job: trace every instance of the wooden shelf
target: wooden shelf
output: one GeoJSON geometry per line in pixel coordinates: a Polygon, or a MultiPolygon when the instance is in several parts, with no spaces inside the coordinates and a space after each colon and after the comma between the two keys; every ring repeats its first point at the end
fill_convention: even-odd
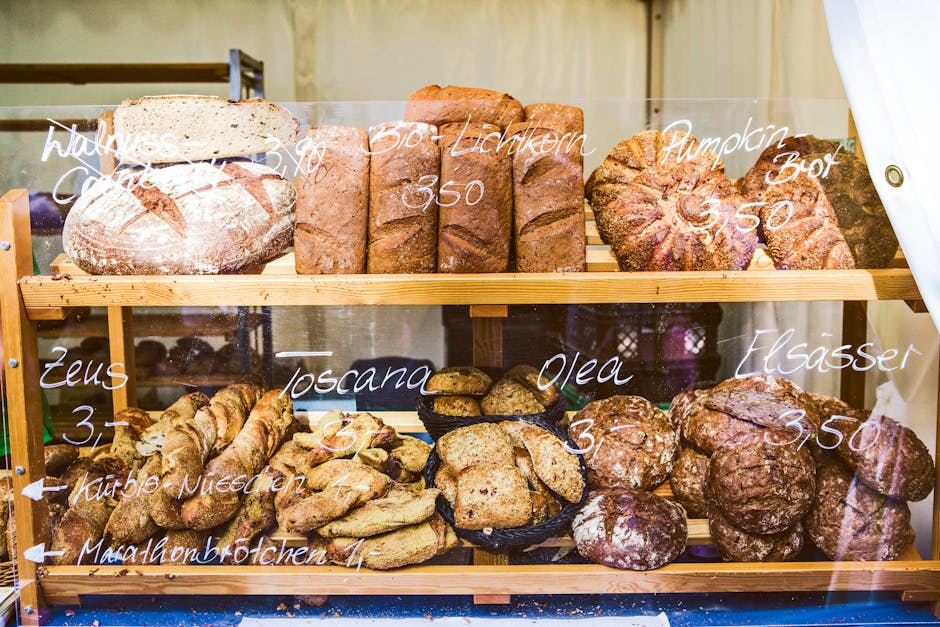
{"type": "Polygon", "coordinates": [[[920,561],[915,559],[889,562],[827,562],[671,564],[653,571],[639,572],[618,570],[598,565],[552,565],[549,570],[543,565],[414,566],[383,572],[334,566],[73,566],[47,567],[40,580],[44,594],[50,602],[66,602],[82,594],[178,594],[201,595],[232,594],[250,595],[285,594],[393,594],[414,595],[441,594],[568,594],[686,592],[749,592],[879,590],[940,590],[940,561],[920,561]]]}
{"type": "Polygon", "coordinates": [[[78,85],[104,83],[229,83],[229,63],[93,63],[91,64],[0,64],[0,83],[23,83],[36,84],[49,83],[78,85]]]}
{"type": "MultiPolygon", "coordinates": [[[[205,336],[222,336],[235,333],[238,325],[237,314],[190,314],[135,314],[134,321],[138,338],[149,337],[183,337],[192,335],[205,336]]],[[[108,333],[108,321],[106,315],[92,315],[80,320],[68,320],[63,324],[50,325],[46,324],[40,325],[36,331],[39,338],[67,338],[106,337],[108,333]]],[[[262,316],[257,313],[249,313],[248,318],[248,326],[253,329],[262,323],[262,316]]]]}
{"type": "MultiPolygon", "coordinates": [[[[882,300],[920,300],[920,294],[909,268],[874,270],[784,271],[764,270],[693,272],[629,272],[595,271],[601,263],[589,264],[590,272],[530,274],[522,273],[445,275],[295,275],[292,252],[261,267],[257,273],[219,276],[90,276],[75,268],[67,280],[44,276],[23,277],[19,283],[27,308],[101,305],[104,301],[113,306],[334,305],[389,305],[561,304],[643,302],[857,301],[882,300]]],[[[601,257],[612,261],[609,250],[588,251],[589,260],[601,257]]],[[[56,267],[69,268],[65,261],[56,267]]]]}

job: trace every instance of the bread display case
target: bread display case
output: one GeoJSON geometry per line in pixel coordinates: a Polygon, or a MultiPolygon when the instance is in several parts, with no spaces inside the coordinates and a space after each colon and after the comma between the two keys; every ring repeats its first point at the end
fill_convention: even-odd
{"type": "MultiPolygon", "coordinates": [[[[900,300],[923,312],[917,286],[866,178],[844,101],[585,101],[525,107],[475,95],[470,108],[451,92],[444,107],[425,89],[409,102],[288,103],[276,108],[299,121],[299,128],[266,132],[265,151],[218,130],[204,141],[225,143],[219,162],[156,164],[123,147],[119,116],[100,106],[3,110],[3,118],[49,119],[48,132],[31,134],[11,162],[0,207],[0,284],[15,546],[22,623],[37,624],[46,605],[79,604],[83,595],[471,595],[480,604],[506,603],[512,595],[876,590],[897,592],[903,600],[940,601],[940,515],[934,494],[937,415],[897,414],[874,389],[909,375],[935,399],[938,385],[923,381],[935,348],[912,325],[880,338],[868,317],[869,303],[900,300]],[[638,339],[622,333],[588,345],[542,331],[524,341],[536,347],[534,404],[503,410],[484,403],[498,388],[514,399],[527,392],[522,374],[503,358],[508,307],[550,307],[583,337],[604,337],[603,318],[621,315],[609,304],[720,303],[726,315],[707,337],[672,323],[655,345],[707,346],[721,356],[718,372],[670,391],[672,408],[637,398],[643,386],[614,351],[638,339]],[[134,339],[159,336],[155,314],[177,307],[214,325],[235,307],[272,307],[274,364],[265,380],[239,378],[164,400],[160,411],[137,410],[134,339]],[[40,393],[58,396],[78,384],[100,387],[112,396],[114,414],[93,425],[94,405],[74,406],[80,466],[52,471],[41,439],[40,393]],[[105,308],[109,345],[107,361],[75,360],[59,349],[53,331],[37,332],[37,321],[61,318],[74,307],[105,308]],[[452,395],[482,404],[455,403],[460,425],[490,424],[488,434],[459,454],[435,445],[422,419],[444,408],[427,400],[452,395]],[[75,212],[61,240],[31,238],[28,192],[49,190],[75,212]],[[440,310],[447,305],[469,306],[471,364],[445,362],[440,310]],[[491,381],[479,390],[440,392],[427,382],[447,366],[475,366],[491,381]],[[549,519],[558,533],[509,549],[487,541],[509,518],[520,533],[549,519]],[[478,521],[509,490],[526,509],[478,521]],[[803,303],[803,311],[776,309],[773,329],[750,304],[803,303]],[[80,118],[105,120],[98,135],[55,122],[80,118]],[[427,457],[455,473],[454,502],[437,466],[427,474],[427,457]],[[112,173],[99,164],[110,151],[125,163],[112,173]],[[534,496],[537,484],[558,501],[556,511],[534,496]],[[32,257],[52,258],[48,272],[34,275],[32,257]],[[555,114],[572,130],[532,124],[555,114]],[[513,449],[531,463],[532,475],[513,462],[513,449]],[[476,464],[497,467],[488,475],[467,473],[476,464]],[[557,405],[563,419],[541,424],[557,405]],[[298,476],[304,490],[281,491],[298,476]],[[650,129],[649,106],[661,116],[650,129]],[[394,397],[384,407],[374,392],[394,397]]],[[[225,127],[226,113],[213,111],[213,129],[225,127]]],[[[248,114],[230,126],[257,123],[248,114]]]]}

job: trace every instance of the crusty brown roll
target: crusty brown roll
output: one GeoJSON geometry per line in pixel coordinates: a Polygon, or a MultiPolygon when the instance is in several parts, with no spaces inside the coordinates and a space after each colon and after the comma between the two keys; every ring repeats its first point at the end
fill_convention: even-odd
{"type": "Polygon", "coordinates": [[[294,242],[296,271],[301,274],[340,274],[365,272],[369,200],[369,175],[370,163],[368,133],[363,129],[340,126],[314,126],[306,132],[305,141],[309,142],[309,151],[304,155],[298,187],[294,242]]]}
{"type": "Polygon", "coordinates": [[[140,544],[157,534],[160,529],[151,516],[149,510],[149,494],[159,482],[161,463],[161,454],[153,454],[135,475],[133,483],[125,487],[125,493],[112,512],[103,533],[110,536],[114,546],[140,544]]]}
{"type": "Polygon", "coordinates": [[[438,230],[438,185],[441,155],[437,141],[437,127],[419,122],[388,122],[372,128],[369,197],[369,215],[367,269],[369,273],[430,273],[436,271],[438,230]]]}
{"type": "Polygon", "coordinates": [[[181,517],[185,525],[192,529],[209,529],[227,521],[235,514],[243,499],[243,491],[234,488],[240,480],[243,484],[262,470],[269,459],[280,446],[295,425],[290,396],[279,390],[271,390],[264,394],[252,409],[247,421],[232,443],[220,454],[207,463],[203,476],[214,480],[212,487],[202,486],[197,494],[184,502],[181,509],[181,517]],[[222,478],[229,479],[224,485],[219,484],[222,478]]]}
{"type": "MultiPolygon", "coordinates": [[[[758,203],[764,200],[764,192],[771,187],[781,170],[794,157],[797,163],[810,155],[827,154],[843,156],[839,142],[817,138],[811,135],[804,135],[799,137],[791,136],[785,138],[768,146],[760,155],[755,163],[738,182],[743,196],[750,202],[758,203]]],[[[792,169],[792,165],[787,168],[792,169]]]]}
{"type": "Polygon", "coordinates": [[[889,417],[858,410],[856,414],[861,420],[832,420],[832,425],[841,432],[843,438],[835,450],[839,456],[855,473],[858,479],[874,490],[889,497],[906,501],[921,501],[932,492],[936,478],[934,461],[926,446],[912,430],[889,417]]]}
{"type": "Polygon", "coordinates": [[[904,547],[913,542],[914,534],[910,524],[910,510],[906,502],[888,498],[870,489],[853,477],[852,472],[840,463],[820,464],[817,473],[817,496],[805,520],[807,533],[814,543],[831,559],[855,561],[894,560],[899,556],[904,547]]]}
{"type": "Polygon", "coordinates": [[[785,561],[797,557],[804,545],[804,531],[802,523],[798,522],[792,527],[775,534],[755,534],[749,533],[735,526],[723,516],[717,508],[713,508],[708,515],[711,536],[725,561],[745,562],[785,561]]]}
{"type": "Polygon", "coordinates": [[[410,94],[406,102],[405,113],[405,120],[423,122],[439,126],[449,123],[465,123],[492,124],[502,128],[523,120],[523,106],[510,95],[486,89],[452,86],[429,85],[410,94]]]}
{"type": "MultiPolygon", "coordinates": [[[[886,268],[897,252],[898,242],[884,208],[863,162],[850,153],[839,153],[837,164],[833,165],[825,177],[802,171],[790,180],[785,180],[790,174],[781,172],[764,194],[765,205],[761,209],[761,219],[768,251],[779,269],[886,268]]],[[[824,155],[807,155],[807,160],[823,159],[824,155]]]]}
{"type": "Polygon", "coordinates": [[[572,536],[580,554],[595,562],[616,568],[644,571],[661,567],[675,560],[685,549],[687,541],[687,522],[681,507],[649,492],[625,489],[592,490],[585,505],[572,521],[572,536]]]}
{"type": "Polygon", "coordinates": [[[438,271],[445,273],[480,273],[503,272],[509,269],[512,226],[512,163],[507,143],[499,144],[500,132],[498,127],[486,124],[469,123],[465,124],[447,124],[440,128],[441,162],[438,262],[438,271]]]}
{"type": "Polygon", "coordinates": [[[549,126],[538,126],[533,121],[511,125],[505,133],[514,143],[512,156],[514,219],[513,232],[516,268],[520,272],[585,271],[585,234],[583,198],[583,177],[581,161],[573,156],[566,148],[560,132],[549,126]]]}
{"type": "Polygon", "coordinates": [[[677,458],[669,480],[675,498],[686,510],[688,516],[695,518],[704,518],[708,512],[707,501],[704,494],[704,484],[708,469],[709,457],[691,447],[686,447],[681,450],[677,458]]]}
{"type": "Polygon", "coordinates": [[[678,436],[664,412],[639,396],[615,396],[589,403],[572,418],[567,434],[583,454],[588,470],[589,483],[593,487],[626,488],[645,490],[653,489],[663,481],[672,470],[675,457],[678,452],[678,436]]]}
{"type": "Polygon", "coordinates": [[[730,522],[745,531],[756,534],[780,533],[796,524],[807,512],[812,504],[815,492],[815,466],[809,452],[792,441],[792,434],[784,430],[767,429],[760,435],[744,434],[728,441],[713,454],[709,463],[705,494],[711,509],[717,506],[730,522]]]}
{"type": "Polygon", "coordinates": [[[690,134],[650,130],[639,133],[615,146],[591,176],[586,187],[586,194],[594,210],[598,229],[603,241],[611,246],[621,269],[626,271],[663,270],[741,270],[748,264],[757,242],[756,224],[735,214],[744,201],[733,182],[725,176],[722,161],[690,134]]]}
{"type": "Polygon", "coordinates": [[[724,412],[737,418],[767,427],[786,428],[799,432],[800,427],[794,424],[787,428],[788,423],[798,420],[805,432],[816,434],[822,421],[818,413],[817,405],[810,396],[798,386],[784,377],[757,373],[728,379],[714,387],[702,397],[704,405],[712,410],[724,412]]]}
{"type": "Polygon", "coordinates": [[[566,133],[565,143],[568,152],[567,141],[573,140],[578,145],[572,144],[571,148],[580,154],[583,147],[578,139],[584,133],[584,117],[583,110],[575,106],[552,103],[532,103],[524,107],[525,122],[535,122],[539,126],[551,128],[561,132],[563,139],[566,133]]]}
{"type": "Polygon", "coordinates": [[[44,446],[44,453],[45,469],[46,475],[57,477],[63,473],[79,456],[79,448],[71,444],[63,443],[61,444],[50,444],[44,446]]]}

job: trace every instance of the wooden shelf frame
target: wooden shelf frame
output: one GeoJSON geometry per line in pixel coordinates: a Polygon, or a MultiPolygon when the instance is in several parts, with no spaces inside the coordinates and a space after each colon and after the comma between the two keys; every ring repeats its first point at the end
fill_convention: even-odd
{"type": "MultiPolygon", "coordinates": [[[[0,292],[4,305],[4,336],[27,363],[38,364],[34,318],[64,307],[109,305],[109,329],[117,332],[128,308],[139,306],[470,304],[474,325],[474,361],[479,365],[501,363],[501,323],[509,304],[563,303],[817,301],[920,300],[920,294],[909,270],[799,271],[750,270],[738,272],[631,273],[609,272],[610,250],[589,250],[590,272],[565,274],[297,276],[290,253],[250,273],[227,276],[117,277],[89,276],[59,260],[71,278],[34,277],[26,266],[0,254],[0,292]],[[12,302],[18,315],[6,313],[12,302]],[[11,321],[19,332],[8,331],[11,321]]],[[[23,549],[38,543],[39,533],[29,522],[45,519],[44,505],[17,495],[17,517],[25,522],[17,550],[23,605],[35,611],[21,614],[24,624],[37,624],[40,603],[78,603],[82,594],[389,594],[472,594],[477,602],[505,602],[511,594],[546,593],[731,592],[859,590],[897,590],[906,598],[933,599],[940,587],[940,532],[934,532],[931,560],[921,560],[912,546],[894,562],[677,563],[649,572],[623,571],[595,565],[510,566],[506,555],[475,548],[472,566],[415,566],[386,572],[358,571],[336,566],[283,567],[279,566],[90,566],[42,567],[37,580],[36,565],[21,558],[23,549]]],[[[39,425],[27,419],[29,408],[38,403],[34,372],[32,378],[8,379],[16,388],[11,406],[11,431],[28,440],[13,462],[29,466],[13,480],[17,490],[42,476],[39,425]]],[[[0,198],[0,240],[13,240],[17,259],[30,252],[26,191],[17,189],[0,198]]],[[[864,310],[853,313],[842,334],[854,335],[864,331],[864,310]]],[[[390,424],[419,427],[412,412],[389,413],[390,424]]],[[[694,543],[708,539],[703,520],[689,521],[694,543]]],[[[935,499],[935,529],[940,520],[935,499]]]]}

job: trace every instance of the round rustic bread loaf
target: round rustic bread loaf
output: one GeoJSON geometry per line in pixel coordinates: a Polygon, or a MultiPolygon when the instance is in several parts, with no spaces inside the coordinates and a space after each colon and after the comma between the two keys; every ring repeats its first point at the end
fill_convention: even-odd
{"type": "Polygon", "coordinates": [[[853,408],[839,398],[813,393],[813,399],[823,420],[836,417],[827,424],[839,431],[842,437],[829,433],[821,433],[819,437],[821,446],[828,448],[835,446],[835,452],[850,468],[854,469],[858,478],[869,487],[882,494],[907,501],[918,501],[927,497],[933,489],[935,478],[935,463],[926,446],[912,430],[889,417],[874,414],[867,410],[853,408]]]}
{"type": "Polygon", "coordinates": [[[686,510],[689,517],[702,518],[706,516],[708,512],[707,502],[704,493],[704,484],[708,469],[709,457],[691,447],[682,448],[676,461],[675,466],[670,476],[670,484],[675,498],[686,510]]]}
{"type": "MultiPolygon", "coordinates": [[[[811,135],[804,135],[799,137],[790,136],[767,147],[758,158],[756,162],[738,182],[743,196],[750,202],[760,202],[764,200],[764,193],[774,182],[781,170],[795,154],[797,162],[812,154],[827,154],[835,155],[837,150],[841,150],[839,142],[821,139],[811,135]]],[[[844,153],[839,152],[839,158],[844,153]]]]}
{"type": "Polygon", "coordinates": [[[572,535],[579,553],[594,562],[617,568],[643,571],[658,568],[675,560],[685,549],[688,535],[685,515],[681,507],[649,492],[626,489],[605,489],[591,492],[584,506],[572,521],[572,535]]]}
{"type": "Polygon", "coordinates": [[[748,265],[757,242],[756,228],[749,221],[735,214],[744,201],[734,183],[724,175],[724,164],[709,150],[700,145],[692,135],[674,131],[664,133],[649,129],[617,144],[591,176],[586,187],[586,194],[594,211],[598,229],[603,241],[611,246],[621,269],[627,271],[662,270],[739,270],[748,265]]]}
{"type": "Polygon", "coordinates": [[[850,470],[839,462],[821,464],[817,470],[817,496],[804,522],[809,537],[830,559],[856,561],[893,560],[899,556],[903,548],[914,540],[914,532],[910,525],[910,511],[906,502],[886,497],[872,490],[856,479],[850,470]]]}
{"type": "MultiPolygon", "coordinates": [[[[790,180],[780,181],[791,175],[782,173],[764,193],[765,205],[761,207],[761,221],[768,250],[778,269],[885,268],[897,253],[898,242],[881,201],[869,176],[866,165],[851,153],[839,153],[837,164],[832,166],[827,176],[817,178],[803,171],[790,180]],[[786,203],[792,203],[792,216],[786,203]]],[[[825,155],[816,154],[806,156],[807,162],[825,155]]]]}
{"type": "Polygon", "coordinates": [[[855,473],[859,480],[876,491],[890,497],[906,501],[920,501],[927,497],[933,489],[936,478],[934,462],[926,446],[912,430],[889,417],[864,411],[863,415],[868,418],[860,423],[841,422],[837,428],[845,435],[843,441],[836,449],[837,454],[855,473]]]}
{"type": "Polygon", "coordinates": [[[742,420],[723,412],[710,409],[705,404],[705,395],[690,402],[684,414],[684,423],[682,432],[684,440],[696,447],[706,455],[710,455],[729,439],[736,437],[741,434],[760,434],[766,428],[746,420],[742,420]]]}
{"type": "Polygon", "coordinates": [[[765,427],[786,428],[799,433],[801,428],[813,434],[817,433],[821,422],[817,407],[811,396],[787,378],[760,373],[756,373],[740,377],[730,378],[713,387],[703,399],[704,404],[710,409],[722,412],[765,427]],[[799,419],[799,425],[786,426],[799,419]]]}
{"type": "Polygon", "coordinates": [[[668,415],[671,422],[678,432],[680,437],[684,437],[685,426],[689,409],[692,403],[706,393],[707,389],[689,389],[678,394],[673,398],[670,404],[668,415]]]}
{"type": "Polygon", "coordinates": [[[776,534],[751,534],[735,526],[722,515],[715,507],[709,514],[709,527],[712,539],[725,561],[742,562],[784,561],[797,557],[804,545],[804,527],[799,521],[792,527],[776,534]]]}
{"type": "Polygon", "coordinates": [[[710,510],[717,506],[733,525],[753,534],[767,534],[780,533],[796,524],[806,513],[812,504],[815,491],[815,465],[808,451],[794,443],[792,432],[767,428],[760,434],[743,434],[726,442],[712,455],[709,465],[705,492],[710,510]]]}
{"type": "Polygon", "coordinates": [[[678,448],[678,435],[664,412],[639,396],[616,396],[591,402],[573,417],[568,429],[569,436],[584,454],[590,484],[594,487],[651,489],[662,483],[671,471],[678,448]]]}
{"type": "Polygon", "coordinates": [[[282,252],[293,238],[295,187],[269,167],[247,161],[231,161],[217,164],[201,162],[132,170],[119,170],[110,177],[101,178],[77,201],[67,216],[63,231],[63,243],[66,254],[85,271],[96,274],[213,274],[230,272],[265,261],[282,252]]]}

